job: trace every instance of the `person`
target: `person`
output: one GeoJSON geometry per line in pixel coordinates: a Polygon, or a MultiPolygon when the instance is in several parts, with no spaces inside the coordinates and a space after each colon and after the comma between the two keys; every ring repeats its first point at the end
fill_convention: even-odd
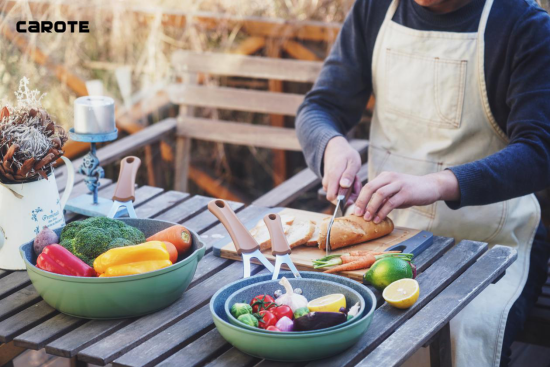
{"type": "Polygon", "coordinates": [[[334,200],[339,187],[353,189],[354,214],[377,223],[389,215],[397,225],[431,231],[436,235],[480,241],[509,246],[517,249],[518,257],[500,281],[488,287],[451,321],[454,366],[506,366],[510,360],[512,341],[520,330],[545,281],[549,251],[545,229],[541,223],[540,207],[533,193],[550,185],[550,17],[534,0],[357,0],[349,13],[313,88],[307,95],[297,114],[296,129],[308,166],[320,176],[329,200],[334,200]],[[368,158],[369,182],[363,186],[356,176],[362,161],[344,137],[359,121],[371,93],[376,97],[370,129],[368,158]]]}

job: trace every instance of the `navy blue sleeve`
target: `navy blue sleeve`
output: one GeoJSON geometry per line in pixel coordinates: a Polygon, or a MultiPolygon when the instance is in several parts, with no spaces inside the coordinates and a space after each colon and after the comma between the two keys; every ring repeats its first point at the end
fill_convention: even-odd
{"type": "Polygon", "coordinates": [[[357,0],[347,17],[316,82],[312,89],[306,96],[297,113],[296,124],[297,135],[303,149],[307,164],[321,178],[324,152],[329,140],[336,136],[344,135],[359,122],[361,115],[372,92],[372,78],[371,71],[372,53],[377,35],[390,2],[386,0],[357,0]]]}
{"type": "Polygon", "coordinates": [[[489,18],[486,33],[486,74],[488,92],[492,111],[504,111],[500,114],[494,114],[497,121],[506,117],[506,134],[509,138],[509,145],[504,149],[481,160],[450,168],[457,178],[460,186],[461,198],[459,202],[446,203],[453,209],[465,206],[489,204],[536,192],[550,185],[550,18],[548,14],[532,1],[521,0],[523,12],[518,13],[518,0],[505,0],[494,3],[496,15],[489,18]],[[513,21],[507,32],[506,24],[513,21]],[[499,108],[494,108],[494,104],[500,104],[499,108]]]}

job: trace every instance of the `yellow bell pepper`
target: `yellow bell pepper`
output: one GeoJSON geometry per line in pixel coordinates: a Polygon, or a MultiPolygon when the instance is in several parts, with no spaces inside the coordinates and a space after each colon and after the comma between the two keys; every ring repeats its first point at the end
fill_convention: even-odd
{"type": "Polygon", "coordinates": [[[173,264],[168,260],[153,260],[151,261],[146,261],[124,264],[109,267],[103,275],[103,276],[108,277],[114,277],[132,275],[141,274],[153,271],[167,267],[173,264]]]}
{"type": "Polygon", "coordinates": [[[94,270],[99,274],[106,273],[109,268],[115,266],[133,263],[137,263],[150,261],[165,260],[169,261],[170,256],[165,244],[160,241],[151,241],[142,244],[131,246],[115,248],[107,251],[96,258],[94,262],[94,270]]]}

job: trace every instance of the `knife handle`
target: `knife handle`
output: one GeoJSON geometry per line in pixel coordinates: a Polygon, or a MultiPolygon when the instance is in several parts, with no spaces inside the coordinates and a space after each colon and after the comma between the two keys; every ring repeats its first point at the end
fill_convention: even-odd
{"type": "Polygon", "coordinates": [[[223,200],[217,199],[209,202],[208,207],[209,211],[219,219],[226,229],[232,239],[238,254],[245,253],[249,253],[259,249],[259,245],[245,227],[228,204],[223,200]]]}
{"type": "Polygon", "coordinates": [[[349,199],[353,190],[354,181],[351,186],[348,188],[339,187],[337,198],[338,201],[342,201],[343,204],[341,205],[345,206],[349,199]]]}
{"type": "Polygon", "coordinates": [[[135,182],[138,170],[142,161],[137,157],[133,156],[129,156],[122,159],[119,177],[115,190],[114,194],[112,199],[116,201],[122,202],[135,201],[135,182]]]}
{"type": "Polygon", "coordinates": [[[272,255],[283,255],[290,254],[291,252],[290,246],[286,238],[282,224],[282,220],[278,214],[269,214],[264,217],[264,221],[270,234],[272,249],[272,255]]]}

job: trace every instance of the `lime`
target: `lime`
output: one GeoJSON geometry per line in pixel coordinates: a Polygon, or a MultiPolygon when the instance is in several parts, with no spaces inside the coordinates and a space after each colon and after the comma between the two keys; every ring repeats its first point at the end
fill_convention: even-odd
{"type": "Polygon", "coordinates": [[[313,300],[308,303],[307,308],[312,312],[339,312],[341,307],[346,307],[346,300],[344,294],[329,294],[331,295],[324,296],[313,300]]]}
{"type": "Polygon", "coordinates": [[[400,279],[407,278],[413,278],[413,270],[409,261],[394,257],[388,257],[376,261],[370,269],[364,275],[364,281],[369,283],[379,290],[381,291],[391,283],[400,279]]]}
{"type": "Polygon", "coordinates": [[[406,309],[412,306],[417,300],[419,296],[419,285],[417,281],[413,279],[402,279],[392,283],[385,288],[382,295],[386,302],[397,308],[406,309]]]}

